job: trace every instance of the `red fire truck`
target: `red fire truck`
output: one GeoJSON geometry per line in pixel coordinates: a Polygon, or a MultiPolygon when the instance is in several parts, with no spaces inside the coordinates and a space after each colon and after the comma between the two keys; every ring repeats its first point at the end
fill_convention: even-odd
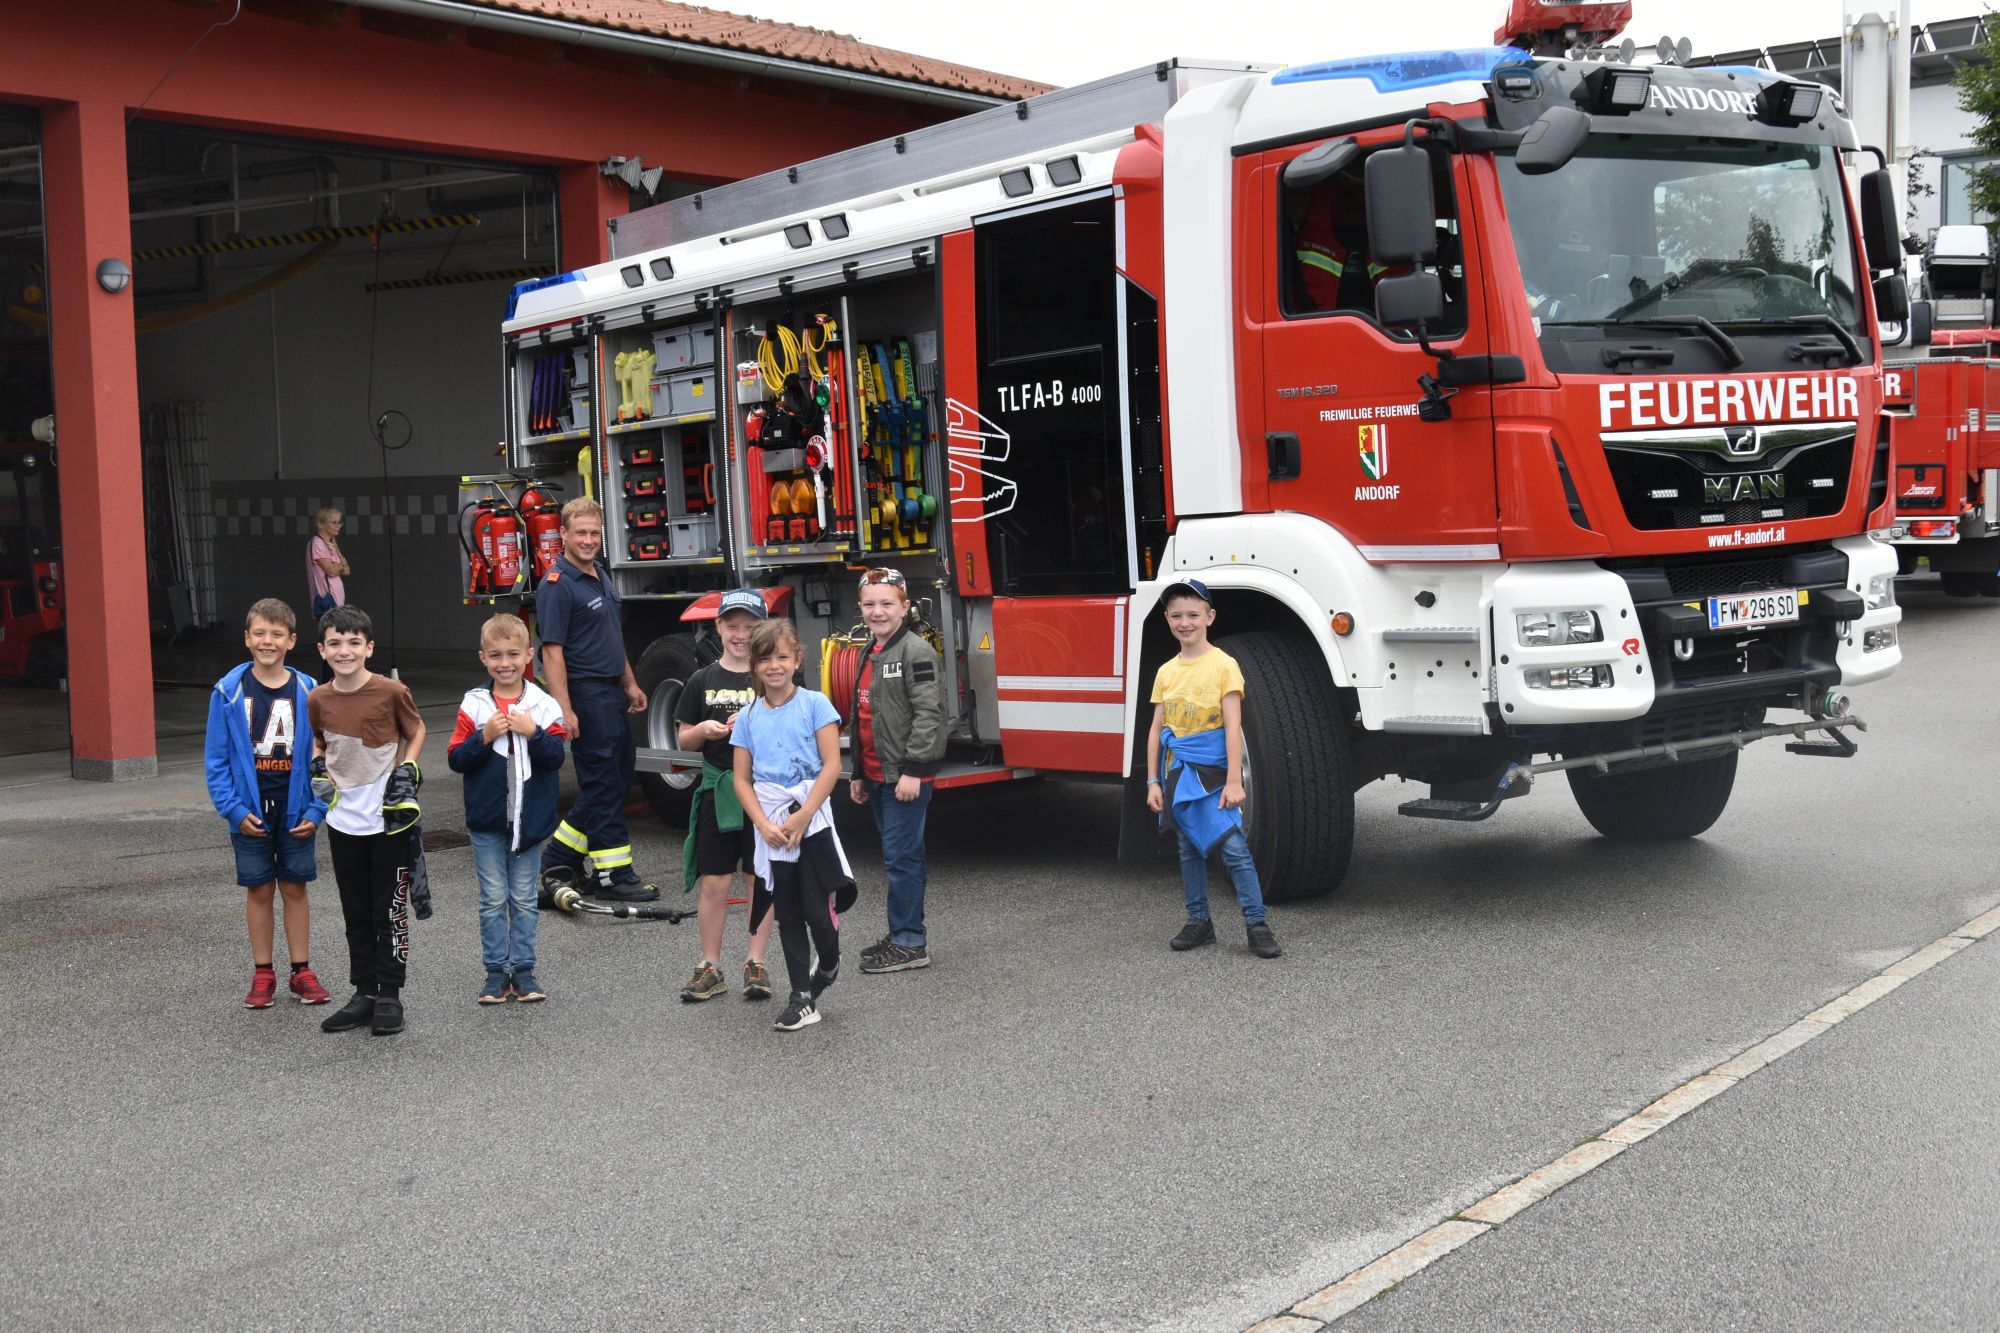
{"type": "Polygon", "coordinates": [[[721,588],[750,582],[797,621],[820,685],[846,704],[858,570],[885,563],[903,569],[953,676],[948,786],[1046,773],[1124,783],[1128,851],[1152,843],[1140,769],[1152,673],[1173,649],[1157,605],[1167,583],[1195,575],[1215,592],[1222,642],[1244,666],[1250,840],[1273,899],[1322,894],[1341,882],[1353,842],[1355,789],[1391,775],[1429,787],[1405,815],[1476,821],[1560,770],[1592,826],[1616,839],[1700,834],[1723,813],[1745,743],[1780,736],[1804,754],[1853,754],[1844,689],[1888,675],[1899,662],[1894,552],[1866,535],[1889,487],[1875,318],[1903,317],[1893,198],[1826,89],[1759,71],[1577,62],[1560,50],[1614,33],[1630,5],[1518,3],[1503,45],[1264,68],[1171,61],[714,189],[616,220],[610,263],[519,286],[503,326],[511,473],[467,480],[469,498],[548,480],[597,495],[641,682],[653,694],[641,760],[657,803],[670,810],[696,757],[673,750],[669,715],[683,677],[714,650],[706,627],[721,588]]]}
{"type": "Polygon", "coordinates": [[[1892,363],[1883,370],[1884,397],[1891,424],[1894,475],[1890,521],[1878,534],[1897,549],[1900,574],[1913,574],[1922,558],[1939,577],[1942,590],[1952,597],[2000,597],[2000,359],[2000,330],[1939,330],[1932,345],[1932,360],[1892,363]]]}
{"type": "Polygon", "coordinates": [[[2000,331],[1992,327],[2000,269],[1984,226],[1952,225],[1939,228],[1923,255],[1920,315],[1931,315],[1934,331],[1891,353],[1883,378],[1885,406],[1892,432],[1893,502],[1889,523],[1875,535],[1897,548],[1901,574],[1914,574],[1921,559],[1927,561],[1947,595],[2000,597],[2000,358],[2000,331]]]}

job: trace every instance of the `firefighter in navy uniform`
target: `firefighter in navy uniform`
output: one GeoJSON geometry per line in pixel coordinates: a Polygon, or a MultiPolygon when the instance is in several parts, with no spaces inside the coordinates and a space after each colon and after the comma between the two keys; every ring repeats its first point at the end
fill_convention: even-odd
{"type": "Polygon", "coordinates": [[[636,747],[626,715],[646,711],[648,699],[638,687],[623,644],[617,590],[597,561],[603,545],[603,513],[596,501],[581,496],[562,506],[562,553],[537,589],[535,608],[541,636],[545,687],[561,707],[571,740],[579,792],[570,810],[545,845],[541,866],[545,895],[553,890],[552,870],[575,875],[584,891],[627,903],[657,900],[658,889],[637,876],[622,807],[636,775],[636,747]]]}

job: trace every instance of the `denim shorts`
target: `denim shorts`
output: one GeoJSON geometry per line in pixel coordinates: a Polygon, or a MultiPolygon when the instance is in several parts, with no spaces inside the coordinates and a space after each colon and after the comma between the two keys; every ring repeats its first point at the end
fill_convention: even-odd
{"type": "Polygon", "coordinates": [[[316,879],[316,835],[295,838],[285,830],[272,830],[268,836],[261,838],[247,836],[238,829],[231,829],[231,840],[235,855],[238,886],[249,888],[259,887],[277,880],[305,884],[316,879]]]}

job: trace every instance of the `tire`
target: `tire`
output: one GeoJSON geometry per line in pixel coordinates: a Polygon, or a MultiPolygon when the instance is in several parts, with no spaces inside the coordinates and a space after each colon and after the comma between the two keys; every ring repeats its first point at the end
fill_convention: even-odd
{"type": "Polygon", "coordinates": [[[1586,769],[1567,770],[1571,789],[1586,819],[1603,837],[1626,842],[1652,842],[1692,838],[1708,830],[1720,818],[1731,796],[1740,754],[1733,751],[1720,758],[1622,774],[1601,775],[1586,769]]]}
{"type": "Polygon", "coordinates": [[[1243,701],[1245,829],[1267,903],[1323,897],[1339,887],[1349,864],[1355,832],[1347,713],[1332,690],[1326,662],[1310,641],[1299,635],[1258,630],[1218,641],[1240,665],[1246,684],[1243,701]]]}
{"type": "Polygon", "coordinates": [[[1946,571],[1939,574],[1942,591],[1948,596],[1955,598],[1972,598],[1980,595],[1986,576],[1976,572],[1956,571],[1946,571]]]}
{"type": "MultiPolygon", "coordinates": [[[[697,669],[699,661],[694,640],[690,635],[665,635],[648,645],[634,669],[636,682],[649,699],[647,711],[633,719],[637,743],[643,748],[678,749],[674,714],[684,682],[697,669]]],[[[655,814],[671,826],[686,827],[693,790],[699,785],[699,770],[672,774],[640,773],[639,784],[655,814]]]]}

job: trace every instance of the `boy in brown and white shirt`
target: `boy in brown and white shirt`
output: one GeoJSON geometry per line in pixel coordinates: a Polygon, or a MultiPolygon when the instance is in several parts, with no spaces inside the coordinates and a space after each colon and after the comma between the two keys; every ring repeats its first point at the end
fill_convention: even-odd
{"type": "Polygon", "coordinates": [[[426,731],[407,688],[398,681],[372,674],[365,665],[374,648],[371,619],[357,607],[341,606],[327,613],[319,623],[320,653],[331,669],[333,679],[313,690],[307,701],[315,745],[312,778],[314,794],[327,802],[326,828],[345,925],[355,996],[322,1023],[324,1032],[342,1032],[368,1024],[375,1035],[390,1035],[403,1029],[401,991],[406,978],[412,869],[416,859],[417,792],[421,780],[417,762],[426,731]]]}

